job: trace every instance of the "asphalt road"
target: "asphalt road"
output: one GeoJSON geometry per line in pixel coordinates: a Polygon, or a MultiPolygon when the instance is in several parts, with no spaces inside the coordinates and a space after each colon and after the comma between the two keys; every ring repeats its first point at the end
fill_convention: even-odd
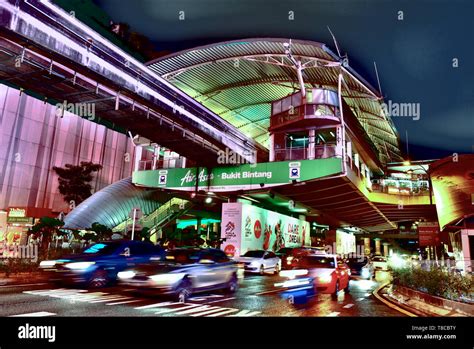
{"type": "Polygon", "coordinates": [[[380,302],[371,293],[378,285],[377,281],[359,280],[350,280],[350,293],[340,292],[337,300],[333,300],[329,294],[318,294],[305,305],[297,307],[280,298],[274,283],[281,281],[278,276],[264,275],[246,276],[240,280],[240,287],[235,294],[229,295],[219,292],[195,295],[186,303],[178,303],[173,300],[160,297],[136,295],[117,287],[113,287],[96,290],[89,290],[77,288],[61,288],[47,282],[42,282],[18,285],[0,285],[0,316],[143,316],[181,316],[204,317],[250,316],[314,316],[321,317],[400,316],[404,315],[380,302]]]}

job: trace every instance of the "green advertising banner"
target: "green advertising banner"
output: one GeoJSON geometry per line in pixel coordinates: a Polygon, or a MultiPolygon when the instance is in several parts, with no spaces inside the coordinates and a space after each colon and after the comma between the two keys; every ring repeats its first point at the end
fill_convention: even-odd
{"type": "Polygon", "coordinates": [[[135,185],[170,189],[175,190],[193,191],[196,187],[196,181],[198,181],[198,190],[221,192],[240,190],[247,190],[284,185],[296,181],[306,181],[340,173],[342,170],[341,159],[337,158],[322,159],[248,164],[236,166],[212,168],[210,174],[206,168],[175,168],[133,172],[132,181],[135,185]]]}

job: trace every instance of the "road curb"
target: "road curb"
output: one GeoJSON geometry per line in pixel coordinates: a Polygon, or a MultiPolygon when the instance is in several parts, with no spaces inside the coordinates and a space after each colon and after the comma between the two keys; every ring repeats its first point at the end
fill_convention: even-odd
{"type": "Polygon", "coordinates": [[[402,313],[410,317],[417,317],[419,316],[407,310],[402,308],[394,303],[390,301],[378,294],[379,291],[390,284],[389,282],[386,282],[382,284],[371,293],[380,301],[389,307],[402,313]]]}

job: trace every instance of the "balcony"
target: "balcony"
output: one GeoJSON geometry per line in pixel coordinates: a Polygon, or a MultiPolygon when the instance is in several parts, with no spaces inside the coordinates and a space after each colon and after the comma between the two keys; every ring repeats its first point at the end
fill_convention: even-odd
{"type": "Polygon", "coordinates": [[[340,124],[340,114],[337,93],[333,91],[321,89],[310,89],[305,97],[299,92],[279,100],[273,102],[270,121],[270,131],[272,131],[290,124],[294,127],[296,123],[299,127],[312,126],[332,126],[340,124]]]}
{"type": "Polygon", "coordinates": [[[336,157],[336,145],[330,144],[326,144],[322,145],[314,145],[314,156],[313,158],[309,147],[296,147],[275,149],[275,161],[289,161],[294,160],[317,159],[322,159],[336,157]]]}

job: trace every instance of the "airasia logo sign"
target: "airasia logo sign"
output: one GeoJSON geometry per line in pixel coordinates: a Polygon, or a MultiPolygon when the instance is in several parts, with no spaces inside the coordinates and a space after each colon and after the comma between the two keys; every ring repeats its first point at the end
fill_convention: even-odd
{"type": "Polygon", "coordinates": [[[236,249],[234,245],[230,244],[226,246],[225,245],[224,251],[227,256],[234,257],[236,252],[236,249]]]}
{"type": "Polygon", "coordinates": [[[254,226],[254,234],[257,239],[259,239],[261,237],[262,229],[261,224],[259,220],[256,220],[254,226]]]}

